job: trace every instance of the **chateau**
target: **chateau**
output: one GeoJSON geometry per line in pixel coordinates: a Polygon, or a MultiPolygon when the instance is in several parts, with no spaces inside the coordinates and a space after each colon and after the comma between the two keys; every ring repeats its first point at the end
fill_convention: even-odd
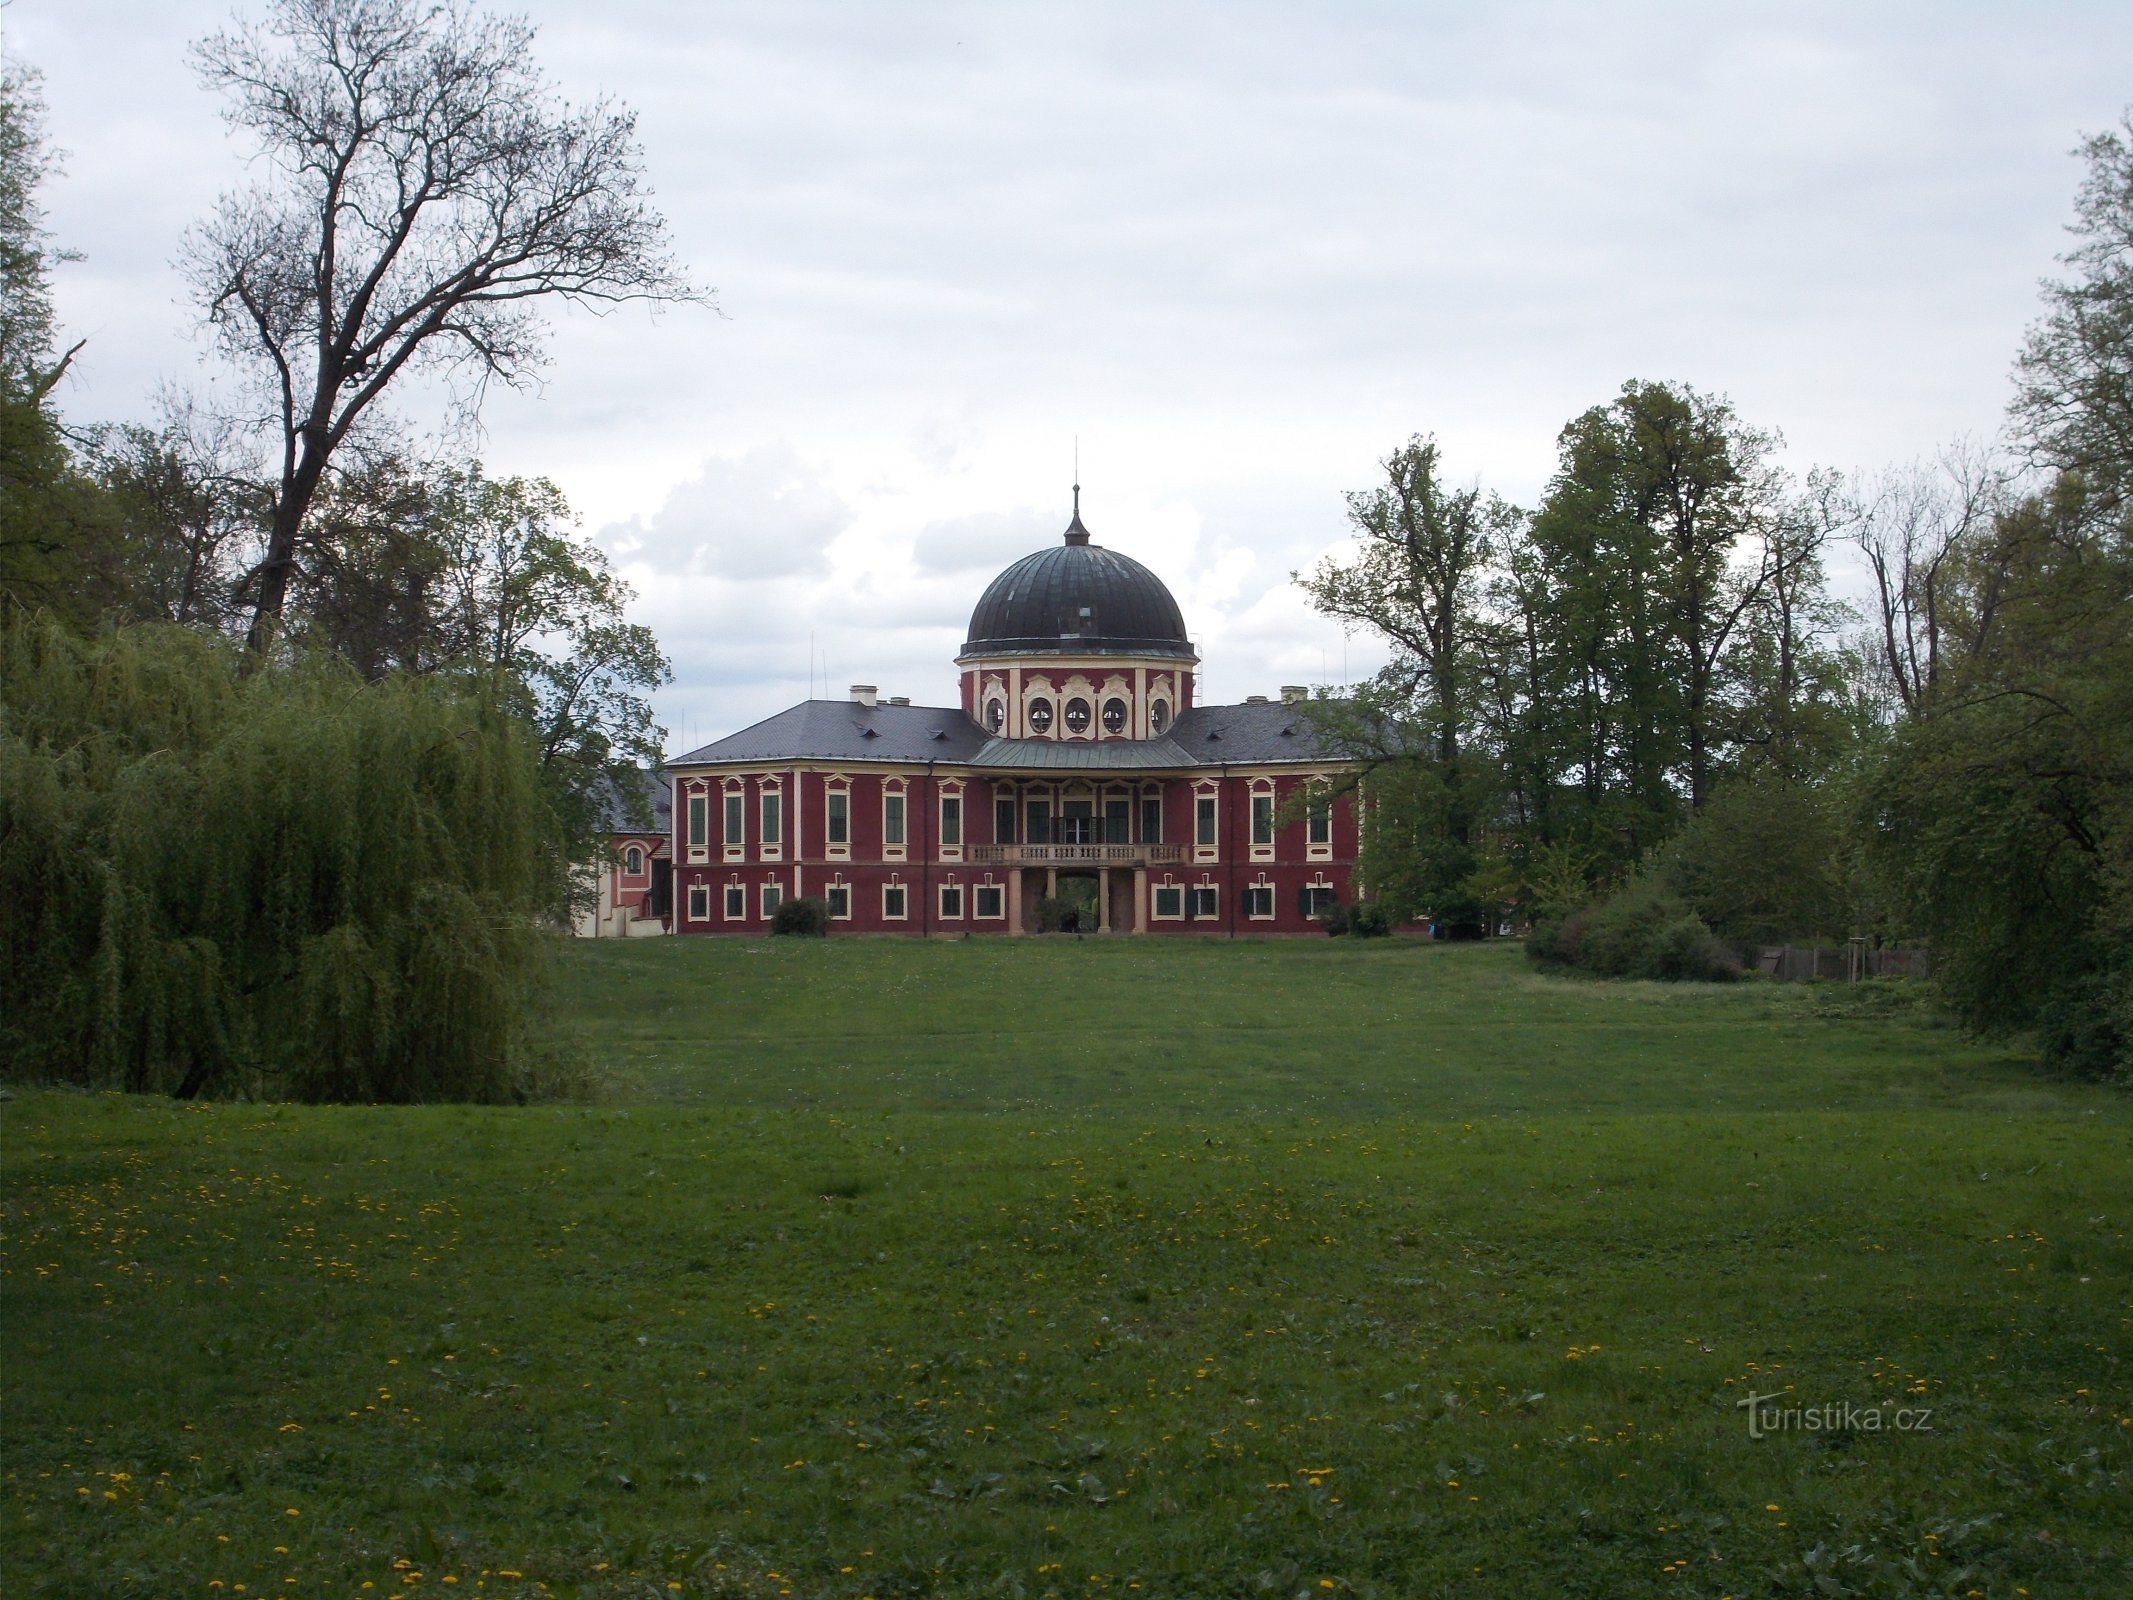
{"type": "Polygon", "coordinates": [[[1296,687],[1229,706],[1196,702],[1196,655],[1175,598],[1148,567],[1093,542],[1079,515],[1079,489],[1062,543],[1028,555],[1002,571],[978,600],[959,656],[959,705],[920,706],[855,685],[848,700],[810,700],[671,761],[672,930],[681,934],[764,933],[782,899],[808,894],[828,901],[832,933],[1019,934],[1037,931],[1040,900],[1072,902],[1083,932],[1219,934],[1303,933],[1328,901],[1347,901],[1357,833],[1348,798],[1290,817],[1285,804],[1309,782],[1334,777],[1345,765],[1316,744],[1296,687]]]}

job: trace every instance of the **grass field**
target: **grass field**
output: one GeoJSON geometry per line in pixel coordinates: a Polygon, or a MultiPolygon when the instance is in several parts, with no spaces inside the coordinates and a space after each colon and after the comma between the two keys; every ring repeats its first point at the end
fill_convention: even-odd
{"type": "Polygon", "coordinates": [[[637,941],[565,951],[569,1014],[613,1072],[615,1093],[595,1106],[402,1110],[200,1106],[43,1091],[0,1106],[0,1337],[6,1594],[259,1596],[1556,1595],[2133,1596],[2133,1107],[2122,1092],[2042,1081],[2013,1055],[1964,1043],[1897,986],[1665,988],[1533,977],[1514,948],[1049,940],[970,943],[637,941]],[[1755,1439],[1741,1399],[1774,1394],[1794,1425],[1755,1439]]]}

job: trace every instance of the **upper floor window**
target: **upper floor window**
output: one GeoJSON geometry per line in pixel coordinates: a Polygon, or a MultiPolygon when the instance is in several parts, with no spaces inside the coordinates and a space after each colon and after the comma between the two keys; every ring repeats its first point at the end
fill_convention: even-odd
{"type": "Polygon", "coordinates": [[[1150,724],[1153,732],[1158,735],[1166,732],[1170,719],[1170,709],[1167,700],[1158,698],[1150,705],[1150,724]]]}
{"type": "Polygon", "coordinates": [[[1252,797],[1251,808],[1251,838],[1254,846],[1269,846],[1273,844],[1275,831],[1274,814],[1275,808],[1274,797],[1270,794],[1257,794],[1252,797]]]}
{"type": "Polygon", "coordinates": [[[1027,802],[1025,841],[1031,845],[1051,843],[1051,806],[1049,800],[1034,799],[1027,802]]]}
{"type": "Polygon", "coordinates": [[[906,800],[903,794],[891,793],[884,797],[883,841],[885,845],[899,847],[905,844],[906,824],[906,800]]]}
{"type": "Polygon", "coordinates": [[[1102,725],[1108,733],[1117,734],[1125,728],[1127,719],[1127,707],[1125,701],[1115,696],[1104,702],[1102,710],[1102,725]]]}
{"type": "Polygon", "coordinates": [[[1313,845],[1330,845],[1331,825],[1330,802],[1322,801],[1311,806],[1308,815],[1308,842],[1313,845]]]}
{"type": "Polygon", "coordinates": [[[644,869],[644,858],[642,848],[631,844],[624,853],[624,869],[627,874],[633,876],[640,875],[644,869]]]}
{"type": "Polygon", "coordinates": [[[768,791],[761,796],[761,824],[760,841],[763,845],[770,846],[780,844],[782,837],[782,794],[768,791]]]}
{"type": "Polygon", "coordinates": [[[1145,843],[1160,843],[1162,839],[1162,799],[1158,796],[1144,796],[1141,802],[1141,840],[1145,843]]]}
{"type": "Polygon", "coordinates": [[[849,842],[849,794],[841,791],[830,791],[826,797],[825,825],[826,829],[826,842],[832,844],[845,844],[849,842]]]}
{"type": "Polygon", "coordinates": [[[723,809],[723,841],[727,846],[738,847],[743,844],[743,798],[738,790],[725,794],[723,809]]]}
{"type": "Polygon", "coordinates": [[[1091,720],[1091,706],[1087,700],[1077,696],[1066,701],[1064,717],[1066,727],[1069,732],[1078,734],[1084,732],[1089,728],[1091,720]]]}
{"type": "Polygon", "coordinates": [[[941,800],[941,810],[939,842],[944,846],[960,846],[962,842],[961,834],[962,818],[960,796],[943,796],[941,800]]]}
{"type": "Polygon", "coordinates": [[[1001,797],[995,799],[995,843],[1005,844],[1014,842],[1015,832],[1015,803],[1013,799],[1001,797]]]}
{"type": "Polygon", "coordinates": [[[693,847],[702,848],[706,843],[707,817],[707,800],[702,794],[689,796],[687,813],[688,843],[693,847]]]}
{"type": "Polygon", "coordinates": [[[1053,721],[1053,709],[1048,699],[1033,700],[1028,709],[1028,723],[1031,730],[1041,735],[1050,731],[1053,721]]]}
{"type": "Polygon", "coordinates": [[[1213,847],[1217,842],[1217,799],[1211,795],[1196,796],[1195,808],[1196,844],[1205,847],[1213,847]]]}
{"type": "Polygon", "coordinates": [[[1005,709],[1003,700],[996,697],[989,700],[986,708],[985,719],[987,728],[994,734],[999,734],[1003,730],[1005,719],[1005,709]]]}

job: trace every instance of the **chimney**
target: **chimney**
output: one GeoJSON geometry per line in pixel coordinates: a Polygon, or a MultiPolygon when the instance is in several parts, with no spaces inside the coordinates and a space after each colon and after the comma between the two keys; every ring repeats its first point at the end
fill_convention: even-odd
{"type": "Polygon", "coordinates": [[[877,686],[866,684],[856,684],[851,686],[850,695],[853,703],[870,708],[876,706],[877,696],[877,686]]]}
{"type": "Polygon", "coordinates": [[[908,706],[912,703],[908,696],[889,696],[886,704],[894,706],[908,706]]]}
{"type": "Polygon", "coordinates": [[[1308,687],[1303,685],[1283,685],[1280,689],[1280,698],[1283,704],[1293,704],[1306,701],[1310,698],[1308,687]]]}
{"type": "Polygon", "coordinates": [[[1247,704],[1264,704],[1269,703],[1268,697],[1262,694],[1247,695],[1245,702],[1247,704]]]}

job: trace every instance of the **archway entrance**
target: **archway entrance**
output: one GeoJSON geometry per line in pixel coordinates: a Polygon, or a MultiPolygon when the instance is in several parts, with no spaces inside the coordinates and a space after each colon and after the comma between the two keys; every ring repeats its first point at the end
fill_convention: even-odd
{"type": "Polygon", "coordinates": [[[1055,898],[1060,902],[1062,912],[1061,931],[1096,932],[1100,923],[1099,901],[1100,879],[1097,872],[1061,871],[1056,874],[1055,898]]]}

